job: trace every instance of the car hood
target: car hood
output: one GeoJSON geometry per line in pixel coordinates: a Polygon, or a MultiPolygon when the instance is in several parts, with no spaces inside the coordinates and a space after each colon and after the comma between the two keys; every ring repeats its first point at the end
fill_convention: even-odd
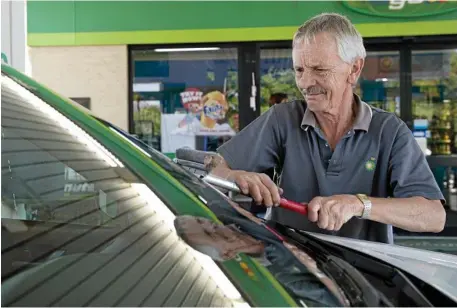
{"type": "Polygon", "coordinates": [[[381,260],[394,266],[424,281],[439,290],[453,300],[457,302],[457,284],[454,282],[457,281],[457,256],[447,254],[395,245],[386,244],[339,237],[313,233],[310,234],[320,239],[352,249],[366,254],[381,260]]]}

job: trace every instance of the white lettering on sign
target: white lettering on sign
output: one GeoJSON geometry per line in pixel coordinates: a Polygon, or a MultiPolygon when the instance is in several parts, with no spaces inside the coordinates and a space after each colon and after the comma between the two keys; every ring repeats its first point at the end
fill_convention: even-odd
{"type": "Polygon", "coordinates": [[[219,104],[215,105],[209,106],[204,106],[204,113],[209,115],[214,114],[219,114],[223,107],[219,104]]]}
{"type": "Polygon", "coordinates": [[[84,183],[81,183],[77,184],[65,184],[64,191],[66,193],[75,192],[73,193],[84,192],[93,192],[95,191],[95,187],[94,184],[84,183]]]}
{"type": "Polygon", "coordinates": [[[406,3],[411,4],[420,4],[424,2],[424,0],[389,0],[389,9],[394,10],[400,10],[404,8],[406,4],[406,3]]]}
{"type": "Polygon", "coordinates": [[[185,104],[189,102],[198,102],[201,100],[203,93],[199,91],[187,91],[180,93],[180,94],[183,104],[185,104]]]}

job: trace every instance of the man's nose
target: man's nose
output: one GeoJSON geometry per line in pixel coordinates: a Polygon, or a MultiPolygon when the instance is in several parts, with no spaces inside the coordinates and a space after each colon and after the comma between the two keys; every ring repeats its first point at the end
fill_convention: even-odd
{"type": "Polygon", "coordinates": [[[308,70],[304,70],[300,77],[298,78],[297,82],[299,87],[303,89],[305,89],[316,85],[316,79],[314,75],[308,70]]]}

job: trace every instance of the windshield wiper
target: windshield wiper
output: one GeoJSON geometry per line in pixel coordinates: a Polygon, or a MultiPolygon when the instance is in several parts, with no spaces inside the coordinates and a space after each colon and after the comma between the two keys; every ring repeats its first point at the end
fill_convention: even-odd
{"type": "Polygon", "coordinates": [[[362,305],[377,306],[443,306],[454,306],[455,304],[450,299],[443,295],[438,298],[431,296],[437,293],[433,288],[424,282],[417,283],[418,279],[405,273],[393,266],[382,261],[346,247],[324,241],[315,237],[308,233],[291,229],[277,223],[272,223],[274,228],[284,235],[292,239],[304,249],[314,252],[316,258],[332,277],[337,281],[339,275],[344,278],[339,284],[349,299],[357,302],[360,295],[356,288],[353,290],[346,285],[351,285],[351,280],[361,290],[363,290],[363,296],[362,301],[366,302],[362,305]],[[372,303],[375,299],[379,303],[372,303]]]}
{"type": "Polygon", "coordinates": [[[372,307],[387,306],[393,306],[391,303],[382,301],[380,292],[353,266],[341,258],[331,253],[317,241],[310,238],[306,238],[302,235],[278,223],[272,222],[267,222],[268,225],[274,228],[282,234],[288,237],[297,246],[305,251],[313,253],[319,268],[325,273],[334,279],[345,295],[350,302],[351,306],[361,307],[362,306],[372,307]]]}

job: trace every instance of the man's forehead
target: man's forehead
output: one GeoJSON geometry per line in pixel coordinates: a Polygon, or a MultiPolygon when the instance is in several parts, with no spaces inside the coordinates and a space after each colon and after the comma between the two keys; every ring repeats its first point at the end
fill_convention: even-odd
{"type": "Polygon", "coordinates": [[[337,51],[329,50],[327,52],[315,50],[311,51],[306,50],[302,49],[294,49],[292,55],[294,65],[300,65],[313,66],[326,64],[329,65],[333,64],[337,64],[341,61],[337,51]]]}
{"type": "Polygon", "coordinates": [[[316,64],[327,63],[332,60],[336,60],[339,58],[337,46],[334,38],[328,35],[324,34],[322,35],[317,35],[312,37],[300,39],[296,41],[293,47],[292,54],[293,59],[294,63],[301,63],[303,62],[316,64]]]}

